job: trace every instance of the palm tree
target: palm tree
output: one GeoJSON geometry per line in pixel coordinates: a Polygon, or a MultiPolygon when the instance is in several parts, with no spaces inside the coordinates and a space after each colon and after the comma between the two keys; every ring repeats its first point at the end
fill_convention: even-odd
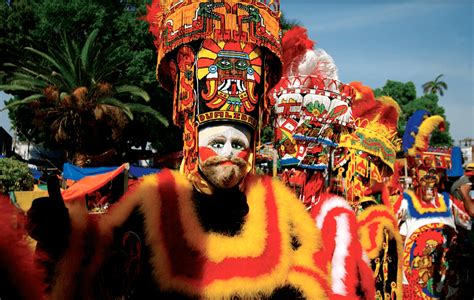
{"type": "Polygon", "coordinates": [[[436,77],[434,81],[429,81],[425,83],[422,85],[423,89],[423,92],[426,94],[430,93],[435,94],[439,93],[441,97],[442,96],[444,95],[444,90],[447,90],[448,86],[445,82],[440,80],[440,78],[444,75],[442,74],[441,74],[436,77]]]}
{"type": "Polygon", "coordinates": [[[93,157],[114,158],[106,153],[121,153],[120,146],[126,144],[121,140],[124,127],[134,118],[134,114],[146,114],[168,127],[168,121],[157,111],[149,106],[136,101],[148,102],[150,98],[147,92],[137,86],[125,84],[127,79],[119,70],[126,63],[112,46],[101,48],[96,41],[98,31],[94,30],[89,36],[82,47],[78,47],[75,42],[67,39],[65,34],[62,34],[59,49],[50,49],[46,53],[30,47],[24,48],[40,58],[37,62],[27,61],[19,65],[10,64],[14,69],[6,85],[0,85],[0,90],[16,94],[14,100],[7,103],[4,109],[28,112],[32,119],[29,124],[16,124],[27,128],[30,135],[35,131],[44,131],[43,137],[66,151],[67,157],[77,165],[93,164],[93,157]]]}

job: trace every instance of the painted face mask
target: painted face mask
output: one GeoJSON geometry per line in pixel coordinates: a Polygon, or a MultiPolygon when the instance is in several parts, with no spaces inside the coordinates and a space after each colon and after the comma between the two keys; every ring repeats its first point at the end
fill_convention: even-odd
{"type": "Polygon", "coordinates": [[[251,142],[251,135],[248,129],[241,126],[218,125],[204,128],[200,130],[198,135],[199,139],[199,167],[204,176],[210,183],[219,188],[230,188],[236,186],[242,180],[249,170],[249,164],[248,160],[250,156],[251,150],[250,146],[251,142]]]}
{"type": "MultiPolygon", "coordinates": [[[[253,133],[268,123],[271,108],[270,101],[265,95],[277,82],[281,73],[281,53],[279,17],[279,1],[240,1],[236,0],[210,1],[153,1],[146,18],[150,25],[150,30],[154,35],[158,53],[157,77],[163,88],[173,93],[173,123],[183,128],[183,161],[180,169],[194,184],[197,189],[206,193],[213,193],[202,176],[201,159],[199,152],[201,132],[216,124],[231,124],[246,126],[253,141],[252,146],[258,144],[258,136],[253,133]]],[[[251,147],[246,166],[253,164],[254,148],[251,147]]]]}
{"type": "Polygon", "coordinates": [[[431,116],[429,112],[424,110],[418,110],[408,119],[403,138],[403,147],[408,165],[412,171],[410,175],[413,183],[413,187],[418,198],[430,202],[437,197],[439,188],[442,188],[443,179],[446,174],[446,170],[452,167],[451,153],[452,149],[446,148],[430,147],[429,143],[433,130],[437,128],[443,132],[445,126],[444,117],[437,115],[431,116]]]}

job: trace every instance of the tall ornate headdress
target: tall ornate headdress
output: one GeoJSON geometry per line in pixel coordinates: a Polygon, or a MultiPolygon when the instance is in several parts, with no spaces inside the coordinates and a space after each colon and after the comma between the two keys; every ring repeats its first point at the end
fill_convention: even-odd
{"type": "Polygon", "coordinates": [[[306,29],[298,26],[286,32],[282,39],[283,53],[283,77],[272,92],[275,103],[274,107],[275,119],[275,145],[280,158],[280,165],[286,168],[290,167],[291,171],[285,170],[282,175],[284,181],[293,188],[302,201],[310,208],[317,200],[320,193],[324,192],[331,152],[338,142],[341,134],[350,132],[352,126],[351,101],[354,95],[354,90],[349,86],[338,81],[337,68],[333,59],[322,49],[313,47],[315,43],[308,38],[306,29]]]}
{"type": "Polygon", "coordinates": [[[376,99],[371,88],[364,86],[359,82],[354,82],[350,84],[357,91],[352,107],[352,111],[356,127],[355,131],[342,135],[339,144],[334,163],[337,181],[337,192],[344,192],[349,201],[356,205],[358,200],[364,198],[369,180],[373,180],[377,182],[382,182],[383,177],[391,175],[394,170],[397,152],[400,148],[401,141],[397,136],[397,127],[400,108],[393,98],[384,96],[376,99]]]}
{"type": "Polygon", "coordinates": [[[273,97],[276,103],[274,107],[276,116],[275,125],[276,146],[281,158],[281,166],[296,166],[308,169],[319,169],[323,170],[328,168],[330,148],[337,145],[340,133],[347,133],[352,125],[351,109],[350,105],[355,92],[351,87],[338,81],[337,68],[332,58],[323,49],[313,49],[314,43],[308,37],[305,28],[295,27],[285,33],[282,41],[283,47],[283,76],[273,91],[273,97]]]}
{"type": "MultiPolygon", "coordinates": [[[[173,94],[174,101],[173,120],[175,124],[184,128],[184,160],[181,169],[188,175],[197,174],[197,131],[199,127],[216,121],[241,123],[253,130],[257,130],[267,122],[270,111],[269,100],[266,96],[267,92],[279,79],[281,70],[280,11],[278,0],[248,0],[244,1],[230,0],[155,0],[148,8],[147,20],[150,25],[150,30],[155,37],[155,43],[158,52],[157,77],[162,86],[173,94]]],[[[249,167],[253,166],[254,155],[250,156],[249,167]]]]}
{"type": "Polygon", "coordinates": [[[446,170],[451,168],[451,148],[435,147],[430,147],[429,142],[433,131],[438,127],[442,132],[445,127],[444,117],[437,115],[431,115],[427,110],[419,110],[414,112],[412,116],[408,119],[403,138],[403,148],[410,168],[414,186],[416,188],[425,184],[429,184],[433,185],[438,183],[440,174],[444,174],[446,170]],[[429,176],[437,176],[437,181],[431,180],[430,183],[424,182],[430,180],[429,176]]]}
{"type": "Polygon", "coordinates": [[[377,99],[375,97],[372,90],[368,87],[363,85],[359,82],[354,82],[349,84],[357,90],[356,96],[353,102],[352,110],[356,125],[356,131],[342,136],[339,145],[341,147],[362,151],[379,158],[384,164],[388,166],[391,172],[393,172],[396,159],[396,154],[400,149],[401,141],[397,135],[397,125],[400,112],[400,108],[396,101],[392,98],[387,96],[383,96],[377,99]]]}

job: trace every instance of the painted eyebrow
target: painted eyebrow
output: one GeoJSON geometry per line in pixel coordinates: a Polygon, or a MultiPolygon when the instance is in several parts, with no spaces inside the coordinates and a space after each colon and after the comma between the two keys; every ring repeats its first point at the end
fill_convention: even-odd
{"type": "Polygon", "coordinates": [[[210,138],[209,141],[210,142],[220,141],[224,141],[226,140],[225,136],[214,136],[210,138]]]}
{"type": "Polygon", "coordinates": [[[234,143],[239,143],[243,145],[244,147],[248,147],[249,146],[244,139],[237,137],[233,137],[235,138],[232,138],[231,142],[234,143]]]}

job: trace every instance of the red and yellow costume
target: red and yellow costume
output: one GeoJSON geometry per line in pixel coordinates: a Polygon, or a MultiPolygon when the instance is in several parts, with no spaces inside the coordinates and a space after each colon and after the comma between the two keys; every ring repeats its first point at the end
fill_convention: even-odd
{"type": "Polygon", "coordinates": [[[66,299],[78,294],[86,298],[107,298],[112,290],[119,290],[125,287],[108,286],[107,276],[124,275],[130,285],[129,295],[176,295],[205,298],[230,298],[234,296],[247,298],[279,296],[282,287],[290,286],[306,297],[312,299],[324,299],[326,294],[325,274],[320,271],[314,262],[314,255],[322,250],[318,232],[301,203],[280,182],[267,177],[250,176],[246,180],[245,196],[250,209],[239,232],[234,235],[206,231],[196,211],[193,186],[183,175],[175,171],[165,170],[158,174],[146,177],[136,189],[130,192],[106,214],[97,217],[93,215],[85,216],[80,207],[69,206],[73,226],[72,235],[76,238],[65,251],[66,255],[57,263],[56,284],[52,291],[52,297],[66,299]],[[120,261],[127,267],[122,274],[110,274],[114,269],[109,263],[120,261]],[[117,246],[128,253],[125,257],[117,252],[117,246]],[[93,253],[87,251],[91,242],[96,246],[93,253]],[[151,277],[135,274],[133,270],[138,270],[151,277]],[[101,288],[93,287],[98,282],[102,283],[101,288]],[[138,291],[139,287],[146,288],[146,292],[138,291]],[[148,286],[141,286],[144,279],[148,286]],[[89,263],[79,265],[80,261],[89,263]],[[147,258],[142,257],[146,252],[147,258]]]}
{"type": "Polygon", "coordinates": [[[292,187],[306,207],[321,232],[323,247],[317,257],[319,266],[328,272],[331,279],[331,299],[370,299],[375,297],[374,282],[371,270],[358,238],[358,226],[355,214],[345,200],[341,197],[325,193],[325,182],[330,159],[330,154],[337,143],[341,134],[350,132],[352,126],[351,101],[355,91],[350,87],[338,81],[336,69],[331,57],[321,49],[313,50],[314,42],[308,39],[305,28],[295,27],[284,34],[283,38],[284,76],[278,84],[274,91],[276,119],[275,125],[276,137],[276,147],[280,156],[280,164],[284,167],[292,167],[286,184],[292,187]]]}
{"type": "Polygon", "coordinates": [[[392,175],[400,142],[397,136],[397,123],[400,110],[397,103],[389,97],[375,98],[372,90],[358,82],[350,83],[357,91],[352,107],[352,112],[355,119],[356,127],[355,131],[341,135],[334,165],[334,181],[331,185],[333,192],[345,196],[348,202],[356,213],[359,227],[360,241],[370,260],[374,274],[376,287],[376,299],[401,299],[402,295],[401,257],[402,251],[402,242],[398,231],[396,219],[390,202],[388,188],[385,183],[384,179],[392,175]]]}
{"type": "Polygon", "coordinates": [[[405,238],[403,260],[403,286],[405,299],[455,299],[459,297],[458,293],[462,266],[457,261],[460,253],[456,253],[459,249],[457,243],[458,226],[469,230],[471,226],[471,219],[463,210],[462,205],[458,206],[451,196],[447,192],[440,193],[446,169],[451,168],[451,149],[435,148],[429,146],[429,142],[432,131],[437,128],[442,130],[444,126],[444,119],[438,115],[431,116],[427,111],[419,110],[414,113],[408,121],[403,139],[403,144],[412,179],[413,186],[406,190],[401,200],[396,203],[397,214],[400,225],[400,232],[405,238]]]}
{"type": "Polygon", "coordinates": [[[167,170],[145,178],[102,215],[88,215],[84,207],[74,201],[67,203],[68,212],[58,206],[71,225],[70,231],[65,231],[50,265],[50,296],[54,299],[143,299],[147,298],[182,299],[258,299],[263,298],[292,299],[296,298],[325,299],[329,292],[326,270],[318,267],[317,260],[322,248],[319,232],[304,207],[284,185],[270,178],[248,175],[253,169],[255,144],[259,141],[258,129],[267,122],[270,109],[267,91],[275,85],[280,75],[280,53],[279,1],[172,1],[153,1],[147,16],[158,50],[157,76],[162,86],[174,94],[173,122],[183,127],[184,157],[180,172],[167,170]],[[205,165],[213,158],[226,158],[215,169],[205,165]],[[231,175],[232,184],[222,184],[218,181],[224,172],[231,175]],[[230,148],[232,156],[219,151],[230,148]],[[226,132],[211,133],[222,128],[226,132]]]}

